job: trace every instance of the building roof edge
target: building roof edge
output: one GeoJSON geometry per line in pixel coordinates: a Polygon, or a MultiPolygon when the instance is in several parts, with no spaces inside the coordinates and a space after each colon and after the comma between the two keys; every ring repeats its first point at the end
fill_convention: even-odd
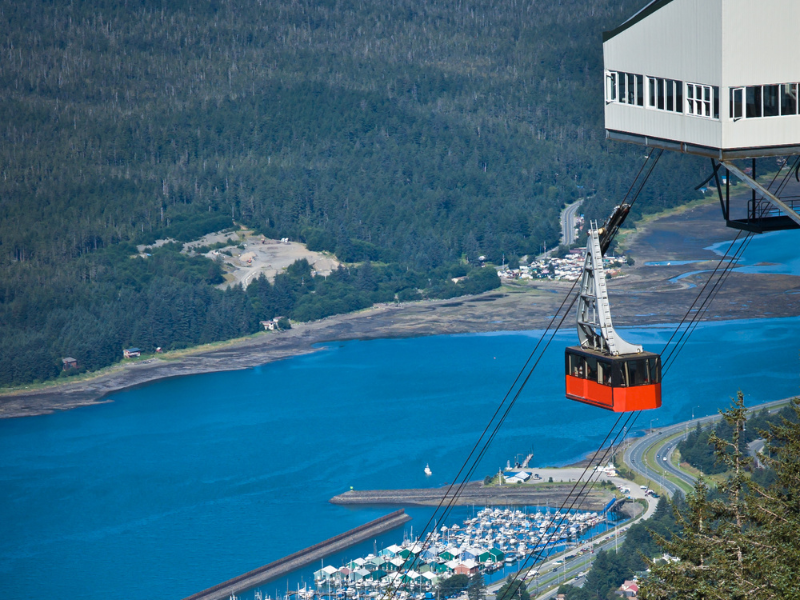
{"type": "Polygon", "coordinates": [[[653,0],[618,27],[609,31],[603,32],[603,44],[637,23],[646,18],[664,6],[672,2],[674,0],[653,0]]]}

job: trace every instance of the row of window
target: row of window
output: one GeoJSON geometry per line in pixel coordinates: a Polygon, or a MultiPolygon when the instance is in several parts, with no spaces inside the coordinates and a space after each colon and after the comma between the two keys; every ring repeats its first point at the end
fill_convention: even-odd
{"type": "Polygon", "coordinates": [[[666,78],[648,77],[636,74],[617,72],[608,72],[606,78],[606,101],[615,102],[671,112],[683,113],[708,118],[719,118],[719,91],[717,87],[683,82],[666,78]]]}
{"type": "Polygon", "coordinates": [[[800,104],[798,100],[798,83],[786,83],[769,85],[734,88],[730,89],[730,113],[732,119],[771,117],[797,115],[800,104]]]}
{"type": "MultiPolygon", "coordinates": [[[[608,72],[606,76],[606,102],[613,102],[691,115],[704,118],[719,119],[720,96],[718,87],[694,83],[686,83],[676,80],[619,72],[608,72]]],[[[778,84],[730,88],[730,117],[735,120],[746,118],[774,117],[800,114],[800,103],[798,99],[800,91],[800,84],[796,83],[778,84]]]]}
{"type": "Polygon", "coordinates": [[[661,373],[660,358],[635,359],[623,361],[608,362],[591,357],[568,354],[566,364],[566,374],[575,377],[592,381],[602,385],[618,387],[630,387],[660,383],[661,373]]]}

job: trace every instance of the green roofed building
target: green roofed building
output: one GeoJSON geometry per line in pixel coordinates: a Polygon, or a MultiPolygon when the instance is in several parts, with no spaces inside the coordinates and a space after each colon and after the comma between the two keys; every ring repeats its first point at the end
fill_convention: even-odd
{"type": "Polygon", "coordinates": [[[505,556],[503,552],[496,548],[493,548],[488,551],[495,557],[494,560],[496,562],[502,562],[505,560],[505,556]]]}

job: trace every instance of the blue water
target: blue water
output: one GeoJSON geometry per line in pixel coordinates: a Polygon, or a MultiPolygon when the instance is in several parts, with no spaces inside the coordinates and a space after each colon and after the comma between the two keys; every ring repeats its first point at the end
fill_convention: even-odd
{"type": "Polygon", "coordinates": [[[704,261],[703,260],[696,260],[685,260],[663,261],[652,261],[644,262],[645,266],[682,266],[687,264],[691,264],[704,261]]]}
{"type": "MultiPolygon", "coordinates": [[[[774,273],[796,275],[800,275],[800,255],[797,251],[797,245],[800,240],[800,235],[797,231],[789,230],[790,231],[771,232],[753,236],[744,251],[736,271],[746,273],[774,273]],[[759,263],[774,263],[772,264],[757,264],[759,263]]],[[[721,256],[724,255],[730,244],[730,240],[712,245],[708,248],[721,256]]]]}
{"type": "MultiPolygon", "coordinates": [[[[736,262],[735,272],[759,274],[777,274],[800,275],[800,255],[797,251],[797,245],[800,240],[800,234],[795,230],[787,230],[754,235],[748,242],[742,254],[736,262]]],[[[731,239],[711,245],[705,249],[713,251],[719,256],[734,255],[742,242],[740,239],[731,247],[731,239]]],[[[696,270],[673,277],[668,281],[675,282],[688,277],[702,273],[711,272],[711,270],[696,270]]],[[[699,261],[676,261],[672,265],[688,264],[699,261]]],[[[648,262],[647,265],[658,265],[663,266],[667,262],[655,263],[648,262]]],[[[697,286],[689,284],[690,289],[697,286]]]]}
{"type": "MultiPolygon", "coordinates": [[[[445,336],[328,344],[321,352],[249,370],[172,379],[113,395],[111,403],[40,417],[0,421],[0,585],[4,598],[68,598],[145,600],[182,597],[389,512],[390,507],[348,508],[331,505],[327,499],[353,486],[360,489],[440,485],[451,480],[539,335],[535,332],[445,336]],[[434,476],[423,476],[424,464],[430,463],[434,476]]],[[[700,326],[664,381],[664,407],[639,418],[634,430],[686,420],[697,405],[696,415],[713,413],[741,388],[751,404],[797,394],[800,318],[713,323],[700,326]]],[[[563,464],[597,447],[617,417],[601,410],[563,399],[563,346],[576,341],[574,332],[558,335],[478,470],[481,477],[534,446],[536,466],[563,464]]],[[[672,331],[666,326],[624,332],[625,337],[658,351],[672,331]]],[[[402,532],[396,531],[344,554],[351,558],[400,540],[402,532]]],[[[418,533],[430,509],[410,509],[418,533]]]]}

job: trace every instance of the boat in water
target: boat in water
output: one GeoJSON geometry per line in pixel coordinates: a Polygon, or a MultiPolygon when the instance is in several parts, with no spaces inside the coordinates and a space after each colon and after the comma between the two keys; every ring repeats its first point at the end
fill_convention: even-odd
{"type": "Polygon", "coordinates": [[[429,466],[429,464],[426,464],[426,466],[424,470],[425,475],[428,476],[432,475],[432,472],[429,466]]]}

